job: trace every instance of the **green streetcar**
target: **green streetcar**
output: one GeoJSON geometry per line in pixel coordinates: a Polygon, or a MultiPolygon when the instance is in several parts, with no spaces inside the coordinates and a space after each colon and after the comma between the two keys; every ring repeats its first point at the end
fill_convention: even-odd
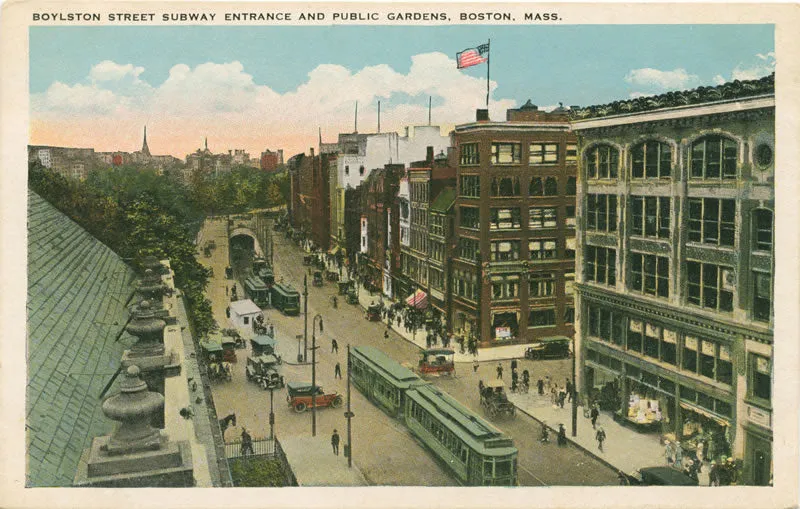
{"type": "Polygon", "coordinates": [[[270,294],[269,289],[265,283],[257,276],[250,276],[245,279],[244,284],[245,295],[252,300],[255,304],[261,308],[269,306],[270,302],[270,294]]]}
{"type": "Polygon", "coordinates": [[[299,292],[289,285],[279,283],[272,286],[270,290],[271,300],[271,306],[288,316],[299,316],[300,308],[299,304],[300,296],[299,292]]]}

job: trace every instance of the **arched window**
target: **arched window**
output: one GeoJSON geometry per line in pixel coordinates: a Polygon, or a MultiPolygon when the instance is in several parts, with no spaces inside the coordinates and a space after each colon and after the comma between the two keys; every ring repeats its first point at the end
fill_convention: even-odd
{"type": "Polygon", "coordinates": [[[513,176],[515,177],[494,177],[492,181],[492,195],[505,197],[512,196],[519,196],[520,192],[519,177],[513,176]]]}
{"type": "Polygon", "coordinates": [[[539,177],[533,177],[530,182],[529,187],[529,196],[542,196],[544,195],[542,179],[539,177]]]}
{"type": "Polygon", "coordinates": [[[691,159],[691,177],[701,179],[735,179],[737,175],[738,145],[736,141],[729,138],[717,135],[711,135],[698,139],[692,144],[691,159]]]}
{"type": "Polygon", "coordinates": [[[569,196],[575,196],[576,194],[577,183],[576,182],[576,177],[568,177],[567,183],[566,186],[566,195],[569,196]]]}
{"type": "Polygon", "coordinates": [[[632,163],[632,178],[669,178],[671,175],[672,153],[671,148],[668,144],[653,140],[649,140],[635,146],[631,149],[632,163]]]}
{"type": "Polygon", "coordinates": [[[600,178],[604,179],[611,178],[617,178],[618,174],[619,157],[619,153],[617,149],[610,145],[599,145],[593,147],[586,152],[586,160],[587,174],[589,178],[600,178]]]}
{"type": "Polygon", "coordinates": [[[771,251],[773,246],[773,214],[771,210],[765,209],[757,209],[752,212],[753,238],[753,248],[757,251],[771,251]]]}
{"type": "Polygon", "coordinates": [[[558,195],[558,190],[557,179],[554,177],[547,177],[545,181],[544,192],[545,196],[554,196],[558,195]]]}

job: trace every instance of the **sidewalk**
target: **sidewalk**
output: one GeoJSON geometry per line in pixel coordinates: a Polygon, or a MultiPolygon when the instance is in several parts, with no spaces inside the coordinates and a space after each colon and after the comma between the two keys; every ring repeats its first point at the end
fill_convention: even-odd
{"type": "MultiPolygon", "coordinates": [[[[539,396],[534,389],[527,394],[508,394],[508,398],[523,412],[540,422],[544,422],[551,430],[550,437],[551,445],[556,447],[558,425],[563,423],[567,431],[568,441],[615,469],[630,474],[641,468],[656,466],[666,466],[665,451],[658,434],[639,433],[614,421],[612,415],[608,412],[602,411],[597,421],[597,427],[602,426],[607,436],[603,446],[603,452],[599,450],[591,420],[584,416],[583,407],[578,406],[577,429],[577,437],[571,437],[571,403],[567,402],[563,408],[553,406],[549,395],[539,396]]],[[[708,486],[708,477],[709,465],[705,463],[699,475],[700,486],[708,486]]]]}
{"type": "Polygon", "coordinates": [[[281,439],[281,444],[297,481],[300,487],[327,486],[343,487],[348,486],[368,486],[369,484],[357,466],[353,464],[352,469],[347,467],[347,458],[343,455],[345,438],[340,444],[339,455],[333,454],[329,435],[313,437],[294,437],[281,439]]]}

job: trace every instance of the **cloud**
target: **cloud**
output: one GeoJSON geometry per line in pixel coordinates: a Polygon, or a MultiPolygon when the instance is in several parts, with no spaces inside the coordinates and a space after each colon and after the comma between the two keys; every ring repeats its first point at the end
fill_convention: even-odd
{"type": "Polygon", "coordinates": [[[732,70],[732,80],[751,80],[760,78],[770,74],[775,71],[775,67],[776,61],[774,52],[769,52],[765,54],[758,53],[754,56],[759,60],[748,63],[740,63],[732,70]]]}
{"type": "Polygon", "coordinates": [[[721,85],[727,82],[727,81],[722,75],[718,74],[713,78],[714,85],[721,85]]]}
{"type": "MultiPolygon", "coordinates": [[[[306,81],[281,95],[265,84],[257,83],[241,62],[206,62],[193,67],[180,63],[173,66],[163,83],[151,84],[144,80],[145,69],[131,63],[101,62],[92,67],[84,82],[74,84],[54,83],[44,93],[31,95],[32,138],[59,132],[60,139],[71,136],[74,145],[93,146],[99,150],[124,150],[137,144],[141,124],[147,123],[151,151],[184,155],[195,149],[206,134],[212,149],[247,148],[254,154],[268,148],[284,148],[289,153],[300,152],[317,143],[317,128],[322,128],[324,141],[333,141],[339,132],[352,130],[354,103],[359,102],[359,125],[362,131],[371,131],[377,120],[377,101],[381,100],[382,131],[401,130],[404,126],[427,123],[428,96],[434,96],[433,121],[448,130],[453,124],[474,121],[475,109],[485,107],[486,83],[482,78],[469,76],[458,70],[453,59],[442,52],[412,55],[410,70],[403,74],[384,64],[352,70],[339,65],[322,64],[309,71],[306,81]],[[135,131],[116,139],[128,126],[135,131]]],[[[515,100],[491,97],[491,118],[504,118],[506,109],[516,106],[515,100]]],[[[492,93],[497,89],[497,82],[490,82],[492,93]]],[[[53,143],[49,138],[31,141],[53,143]]]]}
{"type": "Polygon", "coordinates": [[[633,92],[629,94],[630,99],[634,99],[642,97],[648,97],[653,95],[655,95],[651,93],[639,92],[633,92]]]}
{"type": "Polygon", "coordinates": [[[625,77],[625,81],[635,85],[656,88],[660,90],[670,90],[687,88],[698,81],[698,76],[689,74],[685,69],[680,68],[670,71],[666,71],[650,68],[632,69],[625,77]]]}

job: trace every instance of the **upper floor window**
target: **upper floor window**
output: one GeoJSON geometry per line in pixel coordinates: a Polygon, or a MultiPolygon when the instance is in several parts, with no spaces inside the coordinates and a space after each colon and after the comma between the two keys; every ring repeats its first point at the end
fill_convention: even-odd
{"type": "Polygon", "coordinates": [[[729,312],[733,310],[733,288],[735,284],[732,268],[692,261],[687,261],[687,300],[691,304],[720,311],[729,312]]]}
{"type": "Polygon", "coordinates": [[[576,207],[573,205],[569,205],[565,207],[565,225],[568,227],[576,227],[576,207]]]}
{"type": "Polygon", "coordinates": [[[529,258],[532,260],[536,260],[551,259],[556,257],[556,239],[538,239],[529,241],[529,258]]]}
{"type": "Polygon", "coordinates": [[[557,213],[555,208],[529,208],[529,226],[532,229],[547,228],[555,228],[557,225],[557,213]]]}
{"type": "Polygon", "coordinates": [[[493,208],[491,210],[490,223],[489,227],[493,230],[500,229],[505,229],[520,228],[520,208],[509,208],[505,209],[493,208]]]}
{"type": "Polygon", "coordinates": [[[722,136],[715,135],[703,137],[692,144],[691,159],[691,177],[703,179],[736,179],[737,170],[738,146],[736,141],[722,136]]]}
{"type": "Polygon", "coordinates": [[[491,150],[491,160],[492,164],[519,164],[521,161],[521,143],[492,143],[491,150]]]}
{"type": "Polygon", "coordinates": [[[467,260],[476,261],[479,257],[479,241],[476,239],[461,237],[458,243],[458,253],[460,258],[467,260]]]}
{"type": "Polygon", "coordinates": [[[547,177],[545,181],[544,190],[544,196],[558,196],[558,185],[556,177],[547,177]]]}
{"type": "Polygon", "coordinates": [[[619,153],[617,149],[609,145],[598,145],[588,150],[586,156],[587,174],[589,178],[599,178],[603,179],[612,178],[617,178],[618,173],[619,153]]]}
{"type": "Polygon", "coordinates": [[[510,261],[519,260],[520,245],[520,241],[516,240],[509,240],[507,241],[498,241],[490,243],[490,261],[510,261]]]}
{"type": "Polygon", "coordinates": [[[773,244],[773,212],[767,209],[755,209],[752,214],[754,249],[758,251],[771,251],[773,244]]]}
{"type": "Polygon", "coordinates": [[[567,178],[566,190],[565,194],[568,196],[575,196],[577,193],[577,184],[576,177],[572,176],[567,178]]]}
{"type": "Polygon", "coordinates": [[[585,250],[584,267],[584,275],[586,281],[592,281],[613,286],[616,284],[616,250],[588,245],[585,250]]]}
{"type": "Polygon", "coordinates": [[[553,273],[532,273],[529,277],[529,297],[534,298],[539,298],[552,296],[554,294],[555,278],[553,273]]]}
{"type": "Polygon", "coordinates": [[[770,273],[756,272],[752,272],[753,282],[753,318],[758,321],[769,322],[771,314],[771,305],[772,285],[770,273]]]}
{"type": "Polygon", "coordinates": [[[460,188],[461,196],[480,198],[480,175],[462,175],[460,178],[460,188]]]}
{"type": "Polygon", "coordinates": [[[689,208],[688,221],[688,241],[707,243],[723,246],[733,246],[735,238],[735,227],[736,205],[735,200],[731,199],[703,198],[689,198],[688,203],[689,208]]]}
{"type": "Polygon", "coordinates": [[[502,276],[493,276],[491,280],[492,288],[492,300],[515,299],[519,297],[519,275],[504,275],[502,276]]]}
{"type": "Polygon", "coordinates": [[[660,238],[669,238],[670,234],[670,197],[654,197],[630,196],[631,210],[631,234],[636,235],[660,238]]]}
{"type": "Polygon", "coordinates": [[[529,196],[544,196],[544,189],[543,182],[541,177],[532,177],[529,186],[529,196]]]}
{"type": "Polygon", "coordinates": [[[470,143],[468,144],[462,144],[460,147],[460,165],[475,165],[479,164],[479,158],[478,143],[470,143]]]}
{"type": "Polygon", "coordinates": [[[628,283],[629,289],[639,292],[650,295],[661,297],[669,297],[669,259],[665,257],[661,257],[654,255],[635,253],[630,253],[631,270],[631,277],[628,283]]]}
{"type": "Polygon", "coordinates": [[[672,154],[671,148],[668,144],[651,140],[642,143],[633,147],[631,151],[632,159],[632,178],[668,178],[671,176],[672,154]]]}
{"type": "Polygon", "coordinates": [[[365,167],[363,165],[359,167],[359,175],[363,176],[365,171],[365,167]]]}
{"type": "Polygon", "coordinates": [[[771,399],[771,389],[772,385],[771,378],[771,359],[751,353],[749,357],[748,395],[768,401],[771,399]]]}
{"type": "Polygon", "coordinates": [[[520,188],[519,177],[515,176],[511,177],[493,177],[491,186],[492,196],[508,197],[520,195],[520,188]]]}
{"type": "Polygon", "coordinates": [[[529,145],[529,164],[556,164],[558,161],[558,144],[552,143],[534,143],[529,145]]]}
{"type": "Polygon", "coordinates": [[[570,143],[566,145],[566,155],[565,162],[568,164],[573,164],[577,162],[577,144],[570,143]]]}
{"type": "Polygon", "coordinates": [[[466,207],[462,206],[460,209],[460,226],[466,228],[471,228],[475,229],[479,228],[479,208],[475,207],[466,207]]]}
{"type": "Polygon", "coordinates": [[[617,230],[617,195],[593,194],[588,195],[586,217],[587,215],[587,229],[596,231],[613,232],[617,230]]]}

